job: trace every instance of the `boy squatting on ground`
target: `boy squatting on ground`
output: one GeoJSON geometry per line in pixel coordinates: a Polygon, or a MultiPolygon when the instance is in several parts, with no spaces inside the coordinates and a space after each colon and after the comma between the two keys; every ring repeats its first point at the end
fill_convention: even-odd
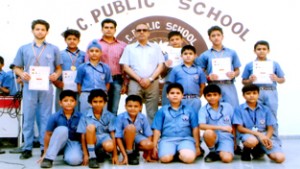
{"type": "Polygon", "coordinates": [[[183,97],[184,90],[181,84],[175,83],[170,83],[167,88],[167,96],[170,101],[170,105],[166,105],[159,109],[155,116],[152,124],[153,134],[153,141],[154,145],[153,154],[154,155],[158,153],[159,160],[163,163],[169,163],[178,155],[180,160],[185,163],[193,163],[197,156],[201,154],[199,143],[199,132],[197,114],[193,109],[189,107],[184,105],[181,101],[183,97]]]}
{"type": "Polygon", "coordinates": [[[59,111],[51,115],[48,121],[45,135],[44,144],[44,153],[39,162],[41,162],[41,168],[51,168],[54,161],[58,154],[62,153],[64,156],[64,160],[67,164],[75,166],[75,165],[79,165],[82,163],[83,157],[80,141],[82,136],[76,132],[77,127],[81,117],[81,113],[80,113],[75,110],[76,104],[76,99],[77,95],[74,91],[70,90],[65,90],[60,93],[60,99],[59,103],[61,107],[59,111]]]}
{"type": "Polygon", "coordinates": [[[83,161],[83,165],[89,164],[89,168],[99,168],[99,162],[103,161],[104,154],[107,152],[112,153],[112,164],[118,164],[118,158],[116,146],[114,133],[115,129],[114,125],[115,115],[103,108],[107,102],[107,94],[103,90],[99,89],[95,89],[90,92],[88,97],[88,101],[92,108],[87,111],[86,115],[83,115],[79,123],[77,130],[78,133],[81,133],[81,142],[84,156],[83,161]]]}
{"type": "Polygon", "coordinates": [[[151,156],[152,151],[154,146],[152,140],[152,136],[153,134],[148,121],[147,117],[141,113],[142,107],[142,98],[137,95],[130,95],[125,99],[125,104],[126,112],[119,114],[117,117],[115,125],[116,127],[116,132],[115,136],[117,141],[118,146],[122,154],[123,158],[121,164],[128,164],[135,165],[139,164],[139,150],[144,150],[144,158],[148,161],[152,161],[151,156]],[[124,146],[125,143],[125,148],[124,146]]]}
{"type": "Polygon", "coordinates": [[[255,85],[252,84],[242,87],[243,96],[247,103],[242,104],[235,110],[233,120],[233,124],[237,126],[237,130],[241,133],[240,136],[243,143],[244,147],[241,157],[241,160],[246,161],[251,161],[251,153],[254,159],[263,157],[263,154],[266,153],[270,159],[277,163],[281,163],[285,160],[285,156],[282,151],[280,141],[276,133],[273,126],[277,123],[274,115],[269,108],[265,106],[258,102],[259,92],[259,87],[255,85]]]}
{"type": "Polygon", "coordinates": [[[198,117],[199,128],[205,131],[203,137],[206,144],[210,151],[210,153],[204,158],[205,162],[213,162],[219,160],[225,163],[228,163],[232,161],[234,156],[234,139],[232,123],[233,114],[234,110],[230,104],[225,102],[220,102],[221,98],[221,90],[216,84],[212,84],[204,87],[204,96],[208,103],[200,109],[198,117]]]}

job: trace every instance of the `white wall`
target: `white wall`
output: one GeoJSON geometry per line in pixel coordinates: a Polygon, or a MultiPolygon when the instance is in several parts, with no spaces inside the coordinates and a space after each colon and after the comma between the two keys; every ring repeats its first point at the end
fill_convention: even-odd
{"type": "MultiPolygon", "coordinates": [[[[269,41],[271,46],[271,51],[269,58],[278,61],[286,74],[286,83],[278,86],[279,96],[279,108],[278,115],[281,135],[300,135],[300,131],[297,125],[300,121],[300,112],[297,106],[300,93],[300,84],[298,72],[299,52],[298,48],[300,36],[298,32],[300,29],[298,16],[300,16],[300,2],[296,0],[283,1],[283,0],[251,0],[246,1],[234,0],[163,0],[99,0],[91,0],[87,1],[77,0],[54,0],[50,1],[44,0],[1,0],[0,3],[1,8],[0,13],[0,55],[4,56],[6,64],[4,69],[8,71],[8,65],[12,62],[18,47],[33,40],[30,27],[32,20],[40,18],[47,20],[50,24],[50,30],[47,40],[63,49],[66,47],[61,33],[67,28],[72,28],[79,29],[76,23],[77,18],[83,18],[85,23],[88,23],[88,30],[82,31],[82,36],[80,47],[83,51],[90,40],[101,37],[100,28],[100,23],[95,23],[91,14],[92,10],[97,9],[101,10],[100,21],[105,18],[102,7],[107,9],[108,5],[119,4],[124,7],[129,2],[130,9],[125,7],[124,11],[117,14],[115,10],[111,18],[117,20],[118,24],[118,33],[125,27],[132,22],[143,17],[157,15],[175,17],[189,24],[193,27],[198,30],[203,37],[208,47],[211,45],[208,39],[206,31],[212,25],[221,25],[220,18],[226,16],[230,16],[234,23],[241,22],[245,29],[250,29],[245,37],[245,41],[231,31],[231,27],[223,26],[225,34],[224,45],[234,49],[238,52],[242,65],[242,71],[245,64],[255,58],[253,51],[253,46],[256,41],[263,39],[269,41]],[[219,19],[215,21],[212,17],[207,17],[207,13],[212,8],[216,11],[221,11],[219,19]],[[198,15],[192,10],[195,5],[198,12],[203,11],[203,15],[198,15]],[[147,8],[145,4],[153,4],[153,7],[147,8]],[[178,7],[185,8],[189,5],[189,10],[183,10],[178,7]]],[[[237,86],[239,93],[241,88],[241,79],[237,78],[237,86]]],[[[240,102],[244,101],[240,94],[240,102]]],[[[123,10],[120,6],[118,9],[123,10]]]]}

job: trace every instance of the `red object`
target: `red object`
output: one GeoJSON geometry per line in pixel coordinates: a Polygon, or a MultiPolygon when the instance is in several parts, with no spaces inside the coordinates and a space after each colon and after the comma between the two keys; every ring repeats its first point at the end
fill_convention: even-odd
{"type": "Polygon", "coordinates": [[[0,96],[0,108],[19,108],[20,106],[20,101],[18,100],[14,100],[14,97],[12,96],[0,96]]]}

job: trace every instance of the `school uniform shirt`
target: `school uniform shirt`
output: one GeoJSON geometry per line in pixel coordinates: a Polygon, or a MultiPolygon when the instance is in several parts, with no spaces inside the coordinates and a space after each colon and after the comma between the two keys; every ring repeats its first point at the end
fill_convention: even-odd
{"type": "Polygon", "coordinates": [[[134,122],[132,122],[132,121],[128,113],[129,112],[123,112],[117,116],[115,123],[116,130],[115,137],[118,138],[123,138],[124,136],[123,131],[124,133],[124,129],[130,124],[132,124],[134,125],[136,129],[136,133],[149,137],[153,135],[153,134],[146,116],[144,114],[140,113],[138,113],[136,118],[134,122]]]}
{"type": "Polygon", "coordinates": [[[168,82],[173,83],[178,82],[176,83],[180,83],[183,86],[184,90],[184,94],[192,94],[199,95],[200,91],[200,84],[204,84],[207,82],[206,77],[206,76],[200,67],[197,66],[193,64],[191,67],[187,67],[184,63],[173,68],[169,75],[168,80],[168,82]]]}
{"type": "Polygon", "coordinates": [[[5,71],[1,70],[0,73],[0,86],[2,86],[3,82],[3,80],[6,74],[5,71]]]}
{"type": "Polygon", "coordinates": [[[80,119],[82,115],[81,113],[74,111],[70,119],[67,119],[62,109],[57,112],[51,115],[48,121],[46,131],[50,132],[54,132],[55,129],[60,126],[64,126],[68,128],[68,135],[70,140],[75,141],[80,141],[81,139],[81,134],[79,133],[77,133],[77,129],[80,119]]]}
{"type": "MultiPolygon", "coordinates": [[[[198,121],[199,125],[201,124],[205,124],[217,126],[232,126],[233,115],[234,111],[232,107],[229,103],[224,102],[220,102],[219,105],[218,110],[216,111],[208,104],[207,104],[200,109],[198,116],[198,121]]],[[[222,131],[217,131],[219,132],[226,135],[230,135],[233,136],[232,133],[230,133],[222,131]]]]}
{"type": "MultiPolygon", "coordinates": [[[[59,49],[54,45],[45,41],[44,41],[42,46],[38,47],[35,42],[24,45],[20,47],[14,60],[13,63],[16,66],[24,68],[25,72],[29,73],[29,67],[32,66],[49,66],[50,68],[50,74],[51,74],[56,70],[56,66],[58,66],[62,64],[62,58],[61,60],[59,49]]],[[[26,80],[25,83],[29,83],[26,80]]]]}
{"type": "Polygon", "coordinates": [[[62,65],[62,70],[71,70],[71,66],[73,65],[78,69],[79,65],[80,66],[83,62],[84,64],[85,52],[80,50],[79,49],[74,52],[72,52],[67,48],[64,50],[60,51],[60,54],[63,62],[62,65]]]}
{"type": "Polygon", "coordinates": [[[109,66],[107,64],[100,62],[95,66],[94,66],[89,62],[87,62],[79,66],[77,73],[77,75],[75,81],[77,84],[81,84],[81,91],[84,92],[89,92],[94,89],[101,89],[105,91],[107,91],[106,86],[106,84],[113,82],[109,66]]]}
{"type": "Polygon", "coordinates": [[[205,69],[208,75],[212,73],[212,60],[216,58],[223,58],[227,57],[231,59],[232,67],[232,72],[235,68],[239,68],[241,65],[239,58],[236,52],[233,50],[223,46],[222,50],[218,51],[212,48],[208,50],[203,53],[198,57],[195,60],[195,64],[199,66],[203,69],[205,69]]]}
{"type": "Polygon", "coordinates": [[[166,105],[159,109],[155,115],[151,128],[155,130],[159,130],[161,133],[161,138],[173,138],[171,137],[183,138],[181,137],[188,138],[189,140],[193,140],[193,136],[192,129],[199,126],[198,125],[198,121],[196,112],[195,114],[192,109],[186,106],[181,104],[178,110],[174,110],[171,106],[170,104],[166,105]]]}
{"type": "Polygon", "coordinates": [[[18,91],[21,91],[21,87],[19,83],[16,83],[16,76],[13,71],[8,71],[6,74],[4,79],[3,80],[2,86],[9,89],[9,95],[11,96],[15,95],[18,91]]]}
{"type": "Polygon", "coordinates": [[[89,109],[86,115],[81,117],[77,130],[78,133],[86,134],[86,127],[91,124],[95,126],[96,128],[96,133],[97,135],[101,135],[103,133],[109,133],[113,131],[115,131],[114,123],[115,117],[115,115],[104,109],[103,110],[102,114],[99,120],[95,117],[92,109],[89,109]]]}
{"type": "Polygon", "coordinates": [[[150,42],[149,42],[144,46],[140,45],[138,41],[134,43],[126,46],[123,53],[119,63],[122,64],[128,65],[136,74],[142,78],[147,78],[151,76],[156,69],[158,64],[160,64],[164,62],[164,57],[160,48],[157,44],[150,42]]]}
{"type": "MultiPolygon", "coordinates": [[[[242,79],[249,79],[249,78],[253,73],[253,62],[254,61],[250,62],[245,66],[242,76],[242,79]]],[[[284,73],[280,66],[277,62],[273,61],[272,60],[273,64],[273,73],[279,77],[279,78],[283,78],[284,77],[284,73]]],[[[257,86],[272,87],[276,88],[277,84],[276,80],[275,82],[274,80],[272,84],[256,84],[257,86]]],[[[268,59],[267,59],[267,61],[272,61],[268,59]]]]}
{"type": "MultiPolygon", "coordinates": [[[[257,127],[258,131],[261,132],[266,132],[267,130],[267,126],[272,126],[276,124],[277,122],[275,117],[273,113],[271,113],[270,109],[260,103],[257,103],[257,107],[253,110],[249,107],[247,103],[243,103],[245,104],[242,104],[236,109],[235,110],[233,118],[233,124],[237,125],[241,125],[251,130],[254,128],[252,127],[257,127]]],[[[275,132],[273,132],[273,136],[277,136],[275,132]]]]}

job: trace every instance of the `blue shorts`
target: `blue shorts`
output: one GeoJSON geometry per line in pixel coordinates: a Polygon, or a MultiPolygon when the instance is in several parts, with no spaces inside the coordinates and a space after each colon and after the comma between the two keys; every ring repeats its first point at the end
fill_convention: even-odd
{"type": "Polygon", "coordinates": [[[104,133],[96,135],[97,140],[96,143],[96,147],[102,147],[102,145],[105,141],[110,140],[112,140],[110,134],[108,133],[104,133]]]}
{"type": "Polygon", "coordinates": [[[217,138],[215,143],[215,147],[217,152],[228,152],[232,154],[234,154],[234,139],[232,134],[228,133],[221,132],[217,132],[217,138]]]}
{"type": "Polygon", "coordinates": [[[183,149],[188,149],[194,151],[192,152],[196,152],[195,144],[194,140],[192,140],[189,138],[163,138],[159,141],[158,148],[158,154],[159,158],[160,158],[167,155],[174,155],[179,151],[183,149]]]}
{"type": "Polygon", "coordinates": [[[135,139],[135,144],[140,144],[141,141],[148,139],[149,138],[141,134],[136,134],[135,139]]]}
{"type": "Polygon", "coordinates": [[[241,139],[243,142],[250,138],[250,137],[254,137],[258,139],[259,140],[259,144],[258,145],[263,149],[265,153],[269,155],[269,154],[276,153],[280,152],[281,153],[283,152],[281,146],[279,138],[276,138],[272,137],[271,140],[273,144],[273,145],[272,149],[266,149],[266,147],[262,144],[258,138],[251,134],[241,134],[241,139]]]}

